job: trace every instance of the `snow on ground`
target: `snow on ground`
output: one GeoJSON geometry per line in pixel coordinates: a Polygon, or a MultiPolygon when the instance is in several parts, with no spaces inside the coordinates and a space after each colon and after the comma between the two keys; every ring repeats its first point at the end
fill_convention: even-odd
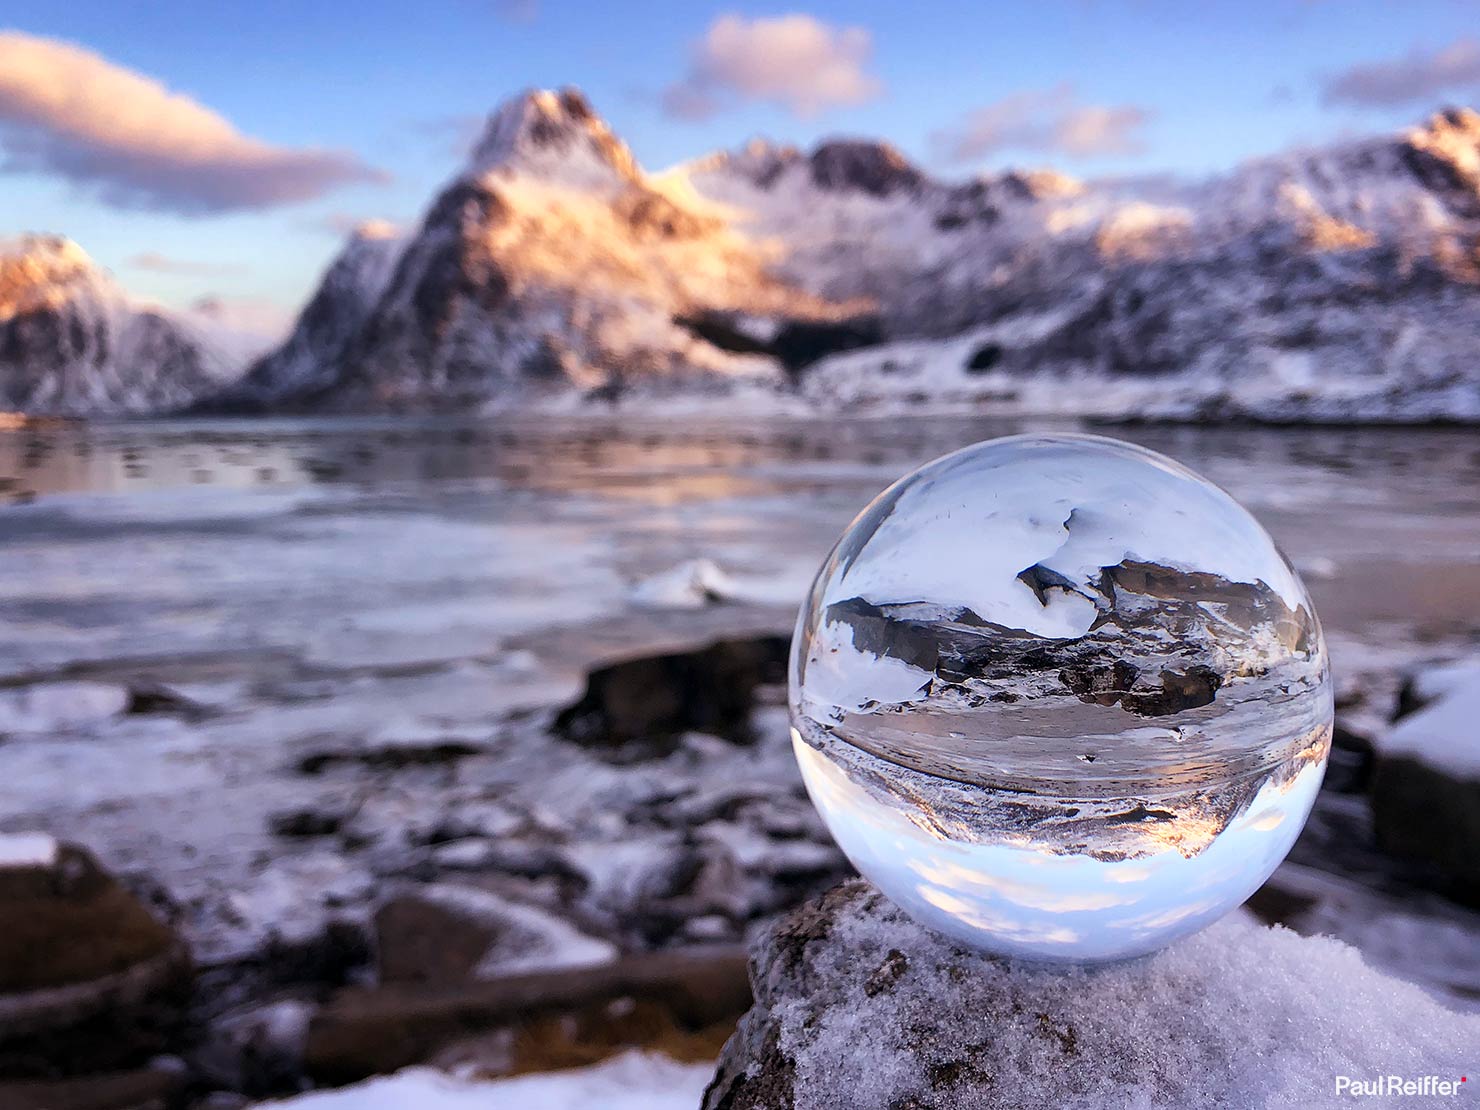
{"type": "Polygon", "coordinates": [[[12,834],[0,834],[0,870],[51,866],[56,860],[59,848],[57,841],[52,836],[42,833],[16,833],[12,834]]]}
{"type": "Polygon", "coordinates": [[[661,1056],[637,1052],[627,1052],[590,1067],[486,1081],[459,1078],[425,1068],[414,1068],[342,1089],[308,1094],[260,1106],[296,1110],[598,1110],[694,1110],[714,1071],[711,1063],[680,1064],[661,1056]]]}

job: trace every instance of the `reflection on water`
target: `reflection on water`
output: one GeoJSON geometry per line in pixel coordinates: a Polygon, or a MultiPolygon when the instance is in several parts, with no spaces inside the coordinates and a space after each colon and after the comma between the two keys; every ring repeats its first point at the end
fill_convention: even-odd
{"type": "MultiPolygon", "coordinates": [[[[794,729],[793,746],[810,796],[827,819],[829,831],[850,860],[916,919],[963,942],[1011,956],[1034,959],[1097,960],[1133,957],[1151,951],[1204,927],[1242,903],[1288,853],[1313,805],[1324,767],[1330,731],[1311,738],[1291,775],[1267,777],[1241,810],[1196,852],[1158,842],[1159,823],[1141,824],[1142,848],[1117,859],[1048,850],[1026,833],[984,839],[950,835],[964,825],[940,821],[930,804],[940,784],[820,735],[805,739],[794,729]]],[[[978,788],[965,806],[974,809],[973,827],[991,826],[989,793],[978,788]]],[[[1180,800],[1177,821],[1196,821],[1196,801],[1180,800]]]]}
{"type": "MultiPolygon", "coordinates": [[[[849,479],[896,475],[958,446],[1020,431],[1071,430],[1079,425],[1062,421],[954,417],[815,420],[771,419],[741,424],[700,419],[530,418],[490,419],[292,419],[77,423],[54,421],[0,426],[0,497],[22,502],[61,493],[115,493],[197,486],[251,489],[322,483],[411,483],[486,478],[545,491],[595,491],[659,504],[849,479]]],[[[1300,497],[1296,484],[1319,483],[1381,501],[1392,487],[1405,487],[1404,497],[1431,498],[1436,511],[1456,501],[1470,508],[1480,502],[1480,445],[1468,430],[1148,427],[1117,428],[1113,434],[1174,456],[1246,498],[1249,485],[1300,497]],[[1360,491],[1343,478],[1361,475],[1360,491]]]]}

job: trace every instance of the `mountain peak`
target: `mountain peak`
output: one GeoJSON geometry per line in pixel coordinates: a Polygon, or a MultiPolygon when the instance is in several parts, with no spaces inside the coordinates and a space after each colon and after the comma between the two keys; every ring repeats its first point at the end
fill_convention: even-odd
{"type": "Polygon", "coordinates": [[[13,238],[0,240],[0,318],[5,318],[46,305],[56,304],[86,282],[101,288],[106,282],[100,270],[84,249],[70,238],[53,234],[26,234],[13,238]]]}
{"type": "Polygon", "coordinates": [[[1480,218],[1480,114],[1468,107],[1451,107],[1437,113],[1422,125],[1412,128],[1400,137],[1400,154],[1409,170],[1456,214],[1464,218],[1480,218]]]}
{"type": "Polygon", "coordinates": [[[489,118],[472,158],[471,173],[478,174],[504,170],[565,178],[575,178],[588,185],[600,180],[630,182],[640,175],[627,144],[617,138],[579,90],[569,87],[558,90],[529,90],[504,103],[489,118]]]}
{"type": "Polygon", "coordinates": [[[887,142],[858,139],[833,139],[825,141],[816,147],[810,158],[813,181],[818,187],[833,190],[857,190],[881,197],[899,191],[912,191],[918,188],[924,176],[901,152],[887,142]]]}

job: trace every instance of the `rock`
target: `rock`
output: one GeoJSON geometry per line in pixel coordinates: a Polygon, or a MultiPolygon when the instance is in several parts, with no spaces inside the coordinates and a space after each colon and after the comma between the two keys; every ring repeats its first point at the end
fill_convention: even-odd
{"type": "MultiPolygon", "coordinates": [[[[486,1074],[512,1074],[604,1054],[619,1047],[669,1043],[676,1036],[691,1044],[719,1044],[716,1034],[729,1028],[750,1003],[744,956],[733,947],[709,947],[632,955],[602,966],[510,975],[447,987],[399,985],[343,991],[312,1018],[306,1050],[306,1071],[317,1083],[342,1084],[468,1049],[475,1038],[485,1046],[476,1056],[478,1070],[486,1074]]],[[[472,1062],[465,1054],[458,1063],[472,1062]]]]}
{"type": "Polygon", "coordinates": [[[0,1075],[48,1077],[138,1066],[170,1047],[191,982],[190,961],[184,942],[103,869],[86,850],[39,834],[0,836],[0,1075]]]}
{"type": "Polygon", "coordinates": [[[340,831],[346,821],[352,814],[352,808],[322,805],[278,812],[269,817],[269,826],[275,835],[286,838],[307,838],[333,835],[340,831]]]}
{"type": "Polygon", "coordinates": [[[1356,950],[1330,939],[1306,938],[1232,917],[1151,957],[1094,968],[1018,963],[963,949],[918,926],[869,885],[856,879],[799,908],[776,925],[751,954],[751,979],[757,1001],[728,1045],[704,1100],[706,1110],[855,1107],[1054,1108],[1065,1106],[1339,1106],[1334,1077],[1461,1075],[1473,1061],[1480,1017],[1448,1011],[1421,990],[1368,968],[1356,950]]]}
{"type": "Polygon", "coordinates": [[[414,766],[451,764],[485,750],[478,743],[461,737],[438,737],[381,741],[352,745],[338,745],[308,752],[299,759],[297,768],[302,774],[315,775],[335,765],[356,765],[369,768],[394,770],[414,766]]]}
{"type": "Polygon", "coordinates": [[[831,139],[820,144],[810,157],[811,176],[815,185],[824,190],[839,191],[856,190],[875,197],[883,197],[898,191],[910,192],[919,188],[925,177],[899,151],[887,143],[845,139],[831,139]]]}
{"type": "Polygon", "coordinates": [[[749,741],[749,717],[757,687],[785,680],[785,668],[790,646],[788,637],[762,636],[753,639],[721,641],[697,650],[636,658],[610,664],[590,673],[583,696],[556,716],[555,729],[565,738],[592,748],[617,748],[637,740],[675,739],[686,731],[706,732],[740,742],[749,741]]]}
{"type": "Polygon", "coordinates": [[[446,986],[514,972],[588,966],[610,962],[618,953],[610,942],[586,935],[567,922],[536,907],[518,904],[491,892],[473,886],[439,883],[410,888],[383,903],[375,915],[379,977],[382,983],[446,986]]]}
{"type": "Polygon", "coordinates": [[[125,712],[132,714],[162,714],[175,715],[190,719],[198,719],[209,714],[209,708],[170,687],[159,683],[139,682],[130,685],[128,689],[128,702],[125,712]]]}
{"type": "Polygon", "coordinates": [[[1333,728],[1332,745],[1325,777],[1322,785],[1324,789],[1340,793],[1365,793],[1370,787],[1375,759],[1374,748],[1370,738],[1338,722],[1333,728]]]}
{"type": "Polygon", "coordinates": [[[176,1105],[183,1086],[181,1073],[160,1067],[67,1080],[0,1082],[0,1105],[7,1110],[167,1110],[176,1105]]]}
{"type": "Polygon", "coordinates": [[[266,1003],[248,1005],[223,1015],[213,1022],[204,1043],[191,1059],[195,1073],[216,1085],[234,1092],[257,1096],[295,1091],[302,1073],[303,1050],[314,1005],[302,1000],[289,998],[266,1003]]]}
{"type": "Polygon", "coordinates": [[[1469,663],[1440,669],[1438,674],[1404,684],[1410,700],[1423,705],[1401,718],[1387,734],[1378,739],[1371,788],[1374,828],[1379,846],[1386,852],[1415,860],[1433,869],[1455,897],[1470,903],[1480,903],[1480,731],[1480,667],[1469,663]]]}

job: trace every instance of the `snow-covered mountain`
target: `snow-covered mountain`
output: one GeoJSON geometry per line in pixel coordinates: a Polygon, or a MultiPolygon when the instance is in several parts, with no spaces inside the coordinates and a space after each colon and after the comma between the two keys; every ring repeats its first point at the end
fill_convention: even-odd
{"type": "MultiPolygon", "coordinates": [[[[1268,157],[1199,183],[1160,178],[1078,181],[1051,172],[990,174],[963,182],[937,181],[885,143],[835,138],[808,152],[760,143],[648,174],[576,90],[525,93],[493,113],[472,156],[408,232],[370,224],[352,236],[284,343],[206,403],[215,409],[458,409],[628,398],[645,405],[674,396],[698,404],[755,396],[823,410],[947,406],[1003,413],[1058,411],[1097,415],[1338,420],[1480,418],[1480,113],[1455,108],[1405,132],[1268,157]]],[[[63,264],[72,247],[51,247],[52,262],[7,264],[5,286],[26,286],[46,308],[22,318],[3,299],[7,404],[75,410],[171,408],[195,397],[212,370],[199,345],[158,313],[128,309],[94,269],[63,264]]]]}
{"type": "Polygon", "coordinates": [[[1182,416],[1349,419],[1480,419],[1480,114],[1456,109],[1405,133],[1263,159],[1206,182],[1076,182],[1053,174],[1005,174],[957,186],[934,182],[884,146],[827,143],[809,155],[759,147],[676,170],[700,194],[732,206],[752,230],[788,244],[778,272],[818,296],[872,300],[887,342],[819,360],[801,376],[801,392],[820,406],[959,403],[1005,410],[1182,416]]]}
{"type": "Polygon", "coordinates": [[[404,240],[354,238],[282,349],[257,364],[233,395],[260,405],[400,408],[508,404],[549,397],[735,393],[741,383],[826,408],[942,404],[1015,411],[1296,419],[1480,418],[1480,114],[1454,109],[1404,133],[1271,157],[1202,183],[1158,179],[1080,182],[1052,173],[1000,173],[957,184],[934,180],[885,143],[833,139],[808,152],[756,143],[655,174],[645,173],[577,91],[527,93],[494,113],[471,159],[404,240]]]}
{"type": "Polygon", "coordinates": [[[177,409],[219,388],[242,364],[207,319],[195,320],[131,301],[104,270],[97,266],[77,244],[63,237],[34,235],[0,244],[0,409],[79,415],[156,412],[177,409]]]}
{"type": "Polygon", "coordinates": [[[776,359],[729,349],[703,338],[696,320],[703,314],[755,315],[824,325],[855,310],[811,295],[769,273],[776,249],[736,229],[727,213],[695,194],[681,195],[639,170],[630,153],[575,91],[527,94],[493,114],[467,168],[441,191],[414,232],[398,243],[352,239],[283,348],[256,365],[233,395],[268,404],[320,403],[341,407],[457,407],[582,390],[615,393],[628,386],[678,389],[744,380],[776,386],[783,380],[776,359]]]}

